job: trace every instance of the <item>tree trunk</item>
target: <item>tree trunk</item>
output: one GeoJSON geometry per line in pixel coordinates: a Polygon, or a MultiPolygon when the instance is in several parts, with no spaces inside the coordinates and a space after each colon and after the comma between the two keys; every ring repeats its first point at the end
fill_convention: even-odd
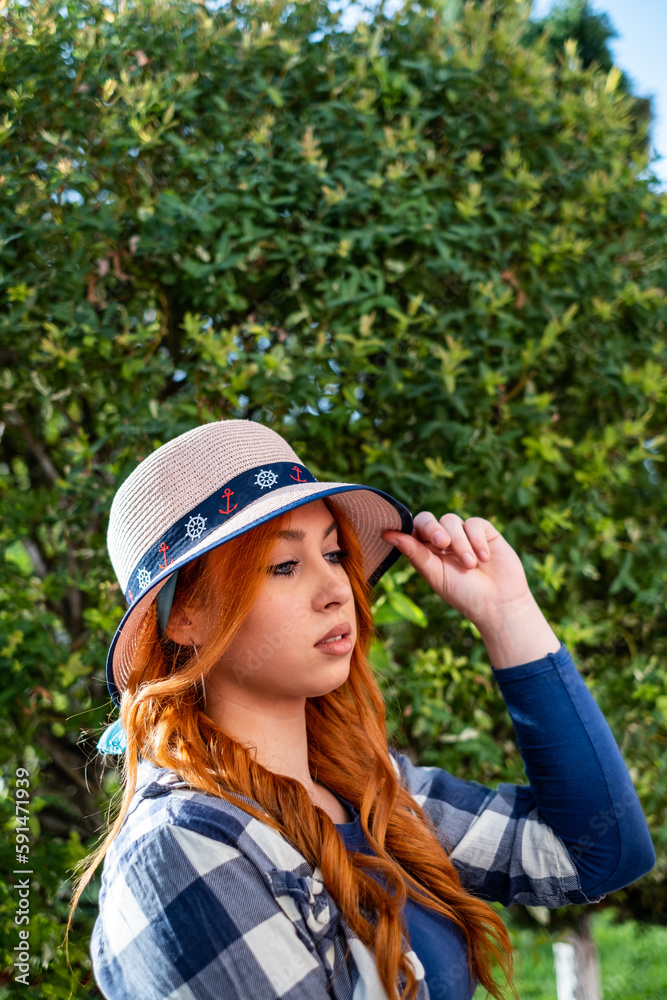
{"type": "Polygon", "coordinates": [[[587,914],[577,921],[577,927],[568,932],[561,941],[555,942],[553,946],[557,985],[557,1000],[602,1000],[602,992],[598,954],[596,945],[591,933],[590,919],[587,914]]]}

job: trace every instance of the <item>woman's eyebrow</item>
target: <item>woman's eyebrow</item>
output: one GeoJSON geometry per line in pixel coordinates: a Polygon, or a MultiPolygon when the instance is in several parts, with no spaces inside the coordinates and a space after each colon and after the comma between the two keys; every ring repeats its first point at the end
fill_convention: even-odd
{"type": "MultiPolygon", "coordinates": [[[[306,533],[301,529],[285,529],[279,531],[276,537],[283,538],[290,540],[301,541],[305,541],[306,533]]],[[[325,538],[335,529],[339,527],[337,521],[333,520],[324,533],[323,538],[325,538]]]]}

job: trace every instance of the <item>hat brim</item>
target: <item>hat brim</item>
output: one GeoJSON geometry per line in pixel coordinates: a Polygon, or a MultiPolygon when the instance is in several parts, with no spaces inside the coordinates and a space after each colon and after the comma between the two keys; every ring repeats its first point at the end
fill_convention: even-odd
{"type": "Polygon", "coordinates": [[[254,501],[243,509],[236,517],[224,523],[168,566],[163,573],[156,576],[145,591],[128,609],[118,627],[108,652],[106,667],[107,683],[112,700],[118,706],[130,672],[138,629],[159,592],[173,573],[211,550],[265,522],[313,501],[335,495],[353,523],[364,555],[364,567],[369,585],[373,587],[390,566],[401,556],[400,551],[382,539],[382,531],[396,530],[411,534],[413,527],[412,515],[404,505],[388,494],[376,488],[356,484],[308,482],[284,487],[254,501]]]}

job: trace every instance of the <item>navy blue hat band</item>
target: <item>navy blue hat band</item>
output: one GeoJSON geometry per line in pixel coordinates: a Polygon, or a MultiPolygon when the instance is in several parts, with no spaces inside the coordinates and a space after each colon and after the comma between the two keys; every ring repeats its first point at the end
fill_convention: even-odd
{"type": "Polygon", "coordinates": [[[267,492],[296,483],[313,483],[318,482],[305,466],[291,462],[274,462],[253,468],[232,479],[187,513],[174,524],[143,554],[130,575],[125,594],[130,605],[149,588],[154,577],[163,573],[171,564],[185,556],[205,538],[267,492]]]}

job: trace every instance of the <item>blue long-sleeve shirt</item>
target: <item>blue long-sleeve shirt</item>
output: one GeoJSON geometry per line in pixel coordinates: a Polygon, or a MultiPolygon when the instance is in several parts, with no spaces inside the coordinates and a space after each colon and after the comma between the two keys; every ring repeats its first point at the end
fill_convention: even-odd
{"type": "MultiPolygon", "coordinates": [[[[525,813],[537,808],[541,818],[565,845],[578,875],[580,891],[590,902],[637,879],[655,864],[655,856],[644,817],[626,767],[612,733],[563,644],[558,652],[516,667],[493,670],[513,722],[530,786],[513,786],[514,808],[525,813]]],[[[431,1000],[470,1000],[475,984],[469,982],[467,952],[458,928],[446,918],[408,899],[403,913],[412,946],[423,964],[431,1000]]],[[[490,871],[480,886],[477,862],[470,865],[458,859],[464,883],[467,866],[478,895],[505,904],[517,897],[511,869],[490,871]]],[[[461,782],[442,771],[428,792],[432,798],[439,783],[444,802],[451,802],[455,794],[467,800],[466,810],[474,797],[480,803],[493,792],[475,783],[461,782]]],[[[349,850],[371,854],[355,806],[340,797],[353,816],[352,822],[336,825],[349,850]]],[[[414,769],[406,757],[400,757],[404,771],[414,769]]],[[[416,768],[425,772],[439,769],[416,768]]],[[[537,857],[532,866],[540,867],[537,857]]]]}
{"type": "MultiPolygon", "coordinates": [[[[358,1000],[362,997],[386,1000],[373,955],[354,935],[316,869],[277,831],[250,816],[242,806],[192,789],[175,772],[141,762],[137,788],[124,822],[105,859],[98,916],[91,944],[95,978],[108,1000],[164,1000],[176,996],[196,1000],[358,1000]]],[[[456,778],[440,768],[415,766],[404,754],[389,750],[398,775],[448,845],[464,886],[486,900],[553,906],[590,902],[643,876],[656,863],[651,841],[631,780],[609,728],[563,646],[555,655],[495,672],[515,727],[530,785],[501,784],[496,790],[456,778]]],[[[403,917],[411,938],[408,955],[418,978],[417,1000],[469,1000],[475,986],[469,982],[467,956],[453,923],[408,899],[403,917]]],[[[364,838],[354,806],[347,801],[354,822],[337,826],[349,849],[363,849],[364,838]]]]}

